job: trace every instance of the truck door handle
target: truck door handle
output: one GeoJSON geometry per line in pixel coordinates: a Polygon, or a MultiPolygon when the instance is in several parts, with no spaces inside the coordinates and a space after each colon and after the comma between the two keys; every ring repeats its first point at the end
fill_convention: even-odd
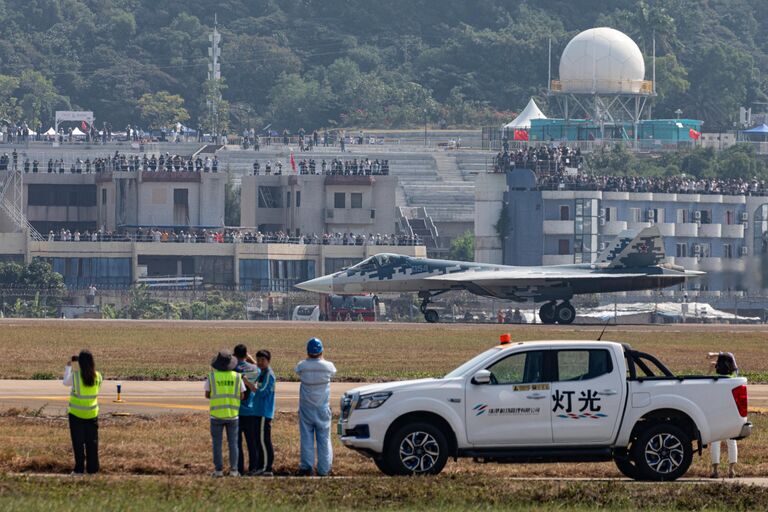
{"type": "Polygon", "coordinates": [[[617,391],[610,389],[606,389],[596,393],[599,395],[608,396],[616,395],[617,393],[617,391]]]}
{"type": "Polygon", "coordinates": [[[535,394],[532,395],[527,395],[526,398],[531,399],[537,400],[546,398],[547,397],[545,395],[535,394]]]}

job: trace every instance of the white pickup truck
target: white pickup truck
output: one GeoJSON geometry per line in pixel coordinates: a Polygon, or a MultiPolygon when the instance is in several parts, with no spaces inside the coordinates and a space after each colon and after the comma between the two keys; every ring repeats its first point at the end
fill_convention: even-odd
{"type": "Polygon", "coordinates": [[[695,450],[700,453],[711,441],[749,436],[752,426],[747,419],[747,379],[712,376],[675,376],[656,358],[619,343],[595,341],[540,341],[501,344],[478,355],[441,378],[368,385],[351,390],[342,396],[338,432],[344,445],[371,457],[382,472],[389,475],[438,474],[450,458],[471,457],[480,462],[587,462],[614,460],[620,471],[630,478],[641,480],[675,480],[687,472],[695,450]]]}

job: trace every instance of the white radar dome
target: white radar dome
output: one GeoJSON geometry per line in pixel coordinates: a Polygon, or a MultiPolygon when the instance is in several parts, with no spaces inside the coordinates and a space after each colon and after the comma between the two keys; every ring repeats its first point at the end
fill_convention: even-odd
{"type": "Polygon", "coordinates": [[[598,27],[581,32],[570,41],[562,53],[559,66],[559,73],[562,91],[573,93],[596,93],[601,94],[640,93],[645,75],[645,65],[643,55],[635,42],[623,32],[607,27],[598,27]]]}

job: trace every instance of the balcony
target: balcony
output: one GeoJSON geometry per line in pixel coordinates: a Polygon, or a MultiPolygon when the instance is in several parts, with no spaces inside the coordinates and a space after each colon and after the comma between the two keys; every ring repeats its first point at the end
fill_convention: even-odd
{"type": "Polygon", "coordinates": [[[694,223],[677,223],[675,229],[675,236],[680,237],[697,237],[699,228],[698,224],[694,223]]]}
{"type": "Polygon", "coordinates": [[[546,235],[574,235],[574,222],[569,220],[570,221],[552,220],[545,220],[543,224],[543,233],[546,235]]]}
{"type": "Polygon", "coordinates": [[[543,255],[542,260],[543,265],[551,265],[574,264],[574,255],[543,255]]]}
{"type": "Polygon", "coordinates": [[[722,230],[721,231],[722,224],[702,224],[699,228],[698,232],[698,236],[702,238],[720,238],[722,230]]]}
{"type": "Polygon", "coordinates": [[[658,223],[657,225],[660,231],[660,234],[665,237],[671,237],[675,236],[676,232],[676,223],[658,223]]]}
{"type": "Polygon", "coordinates": [[[744,238],[744,233],[745,229],[743,224],[723,224],[722,227],[721,238],[735,238],[740,239],[744,238]]]}
{"type": "Polygon", "coordinates": [[[623,231],[627,229],[627,222],[623,221],[609,221],[602,225],[600,229],[602,234],[612,236],[617,236],[623,231]]]}

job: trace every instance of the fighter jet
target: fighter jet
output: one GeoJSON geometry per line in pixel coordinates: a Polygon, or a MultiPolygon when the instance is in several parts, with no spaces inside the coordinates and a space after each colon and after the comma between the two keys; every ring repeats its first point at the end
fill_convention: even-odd
{"type": "Polygon", "coordinates": [[[519,302],[545,302],[538,311],[541,322],[547,324],[570,324],[575,320],[576,312],[570,301],[574,295],[664,288],[680,284],[691,278],[705,273],[689,270],[666,262],[663,242],[657,225],[639,230],[625,230],[598,257],[595,263],[542,266],[507,266],[411,257],[385,253],[375,255],[341,271],[298,284],[296,288],[321,293],[350,294],[392,292],[417,292],[422,301],[420,308],[427,322],[434,323],[440,319],[437,311],[428,307],[433,298],[452,290],[466,290],[474,294],[519,302]]]}

